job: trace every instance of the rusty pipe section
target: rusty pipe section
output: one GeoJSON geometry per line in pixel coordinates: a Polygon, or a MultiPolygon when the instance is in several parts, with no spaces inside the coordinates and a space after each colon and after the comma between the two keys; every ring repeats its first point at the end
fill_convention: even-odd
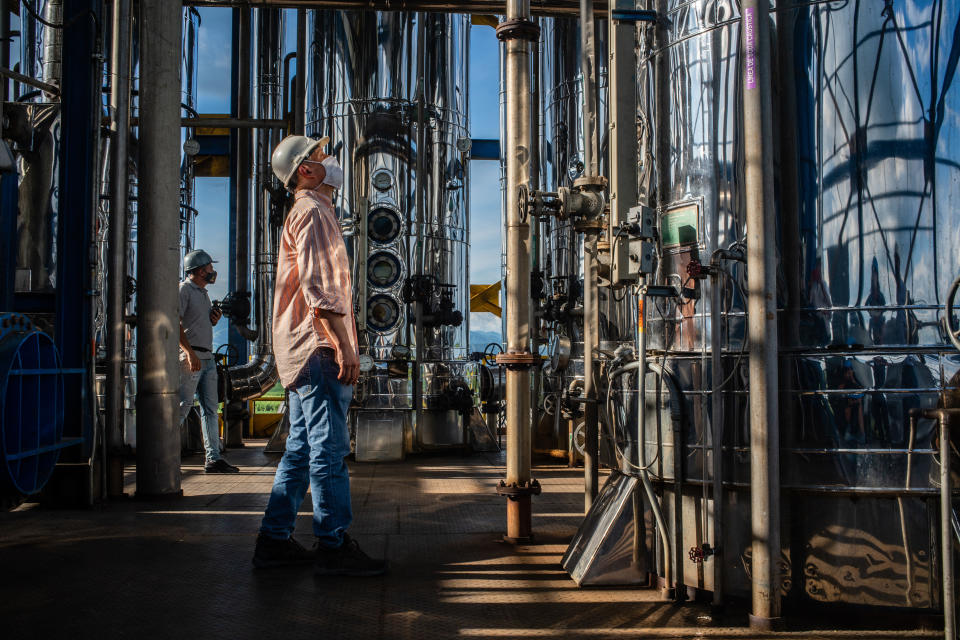
{"type": "Polygon", "coordinates": [[[539,28],[531,19],[529,0],[510,0],[507,4],[506,18],[497,28],[497,37],[505,43],[506,138],[503,143],[506,162],[506,297],[506,351],[497,360],[507,366],[506,379],[506,478],[498,488],[498,493],[507,497],[507,541],[521,542],[531,539],[531,495],[538,492],[539,485],[531,480],[531,401],[530,370],[536,360],[530,350],[530,226],[521,204],[521,191],[529,186],[531,149],[534,143],[531,127],[531,43],[539,39],[539,28]]]}

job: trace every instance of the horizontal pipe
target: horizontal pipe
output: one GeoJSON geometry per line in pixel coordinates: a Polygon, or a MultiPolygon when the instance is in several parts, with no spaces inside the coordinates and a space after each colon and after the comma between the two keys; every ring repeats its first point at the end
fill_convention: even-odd
{"type": "Polygon", "coordinates": [[[0,76],[9,78],[19,83],[39,89],[45,92],[56,96],[60,96],[60,88],[53,84],[47,83],[29,76],[16,72],[6,68],[0,68],[0,76]]]}
{"type": "MultiPolygon", "coordinates": [[[[448,0],[185,0],[184,5],[202,7],[230,7],[234,8],[253,7],[360,10],[383,11],[416,11],[470,14],[506,14],[506,2],[493,0],[475,0],[459,3],[448,0]]],[[[530,0],[530,13],[535,16],[577,16],[579,12],[579,0],[530,0]]],[[[606,13],[608,9],[608,2],[594,2],[594,11],[606,13]]]]}
{"type": "MultiPolygon", "coordinates": [[[[181,128],[219,128],[242,129],[257,129],[286,128],[289,123],[283,119],[230,118],[229,117],[211,118],[188,118],[181,118],[181,128]]],[[[139,118],[131,118],[131,126],[139,126],[139,118]]]]}
{"type": "MultiPolygon", "coordinates": [[[[923,497],[940,496],[940,488],[868,487],[848,487],[836,485],[822,485],[782,484],[781,489],[788,493],[862,497],[866,496],[883,497],[923,497]]],[[[728,481],[724,480],[723,484],[724,490],[731,489],[749,490],[751,486],[748,482],[728,481]]],[[[684,485],[689,486],[702,487],[705,482],[701,479],[685,477],[682,481],[684,485]]],[[[672,478],[668,479],[656,478],[652,482],[657,486],[671,487],[676,484],[672,478]]],[[[953,493],[955,497],[960,497],[960,490],[954,489],[953,493]]],[[[706,485],[712,486],[713,480],[708,478],[706,485]]]]}

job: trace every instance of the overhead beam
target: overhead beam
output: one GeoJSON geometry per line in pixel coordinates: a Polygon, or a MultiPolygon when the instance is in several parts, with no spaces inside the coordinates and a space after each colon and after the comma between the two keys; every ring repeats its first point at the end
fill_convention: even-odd
{"type": "MultiPolygon", "coordinates": [[[[234,8],[257,7],[322,9],[392,11],[415,11],[470,14],[506,14],[506,2],[493,0],[474,0],[460,3],[447,0],[185,0],[183,5],[202,7],[229,7],[234,8]]],[[[579,0],[531,0],[530,7],[532,15],[541,16],[577,16],[579,12],[579,0]]],[[[608,2],[594,2],[595,12],[607,12],[608,2]]]]}

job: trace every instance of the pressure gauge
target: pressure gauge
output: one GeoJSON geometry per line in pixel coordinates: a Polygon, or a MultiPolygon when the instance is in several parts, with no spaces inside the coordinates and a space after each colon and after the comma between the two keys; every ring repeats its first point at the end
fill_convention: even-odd
{"type": "Polygon", "coordinates": [[[190,138],[184,141],[183,146],[183,150],[186,155],[190,156],[194,156],[198,154],[200,150],[200,146],[199,142],[195,139],[190,138]]]}
{"type": "Polygon", "coordinates": [[[372,182],[374,187],[379,190],[382,191],[388,190],[393,184],[393,179],[389,172],[385,171],[379,171],[372,176],[372,182]]]}
{"type": "Polygon", "coordinates": [[[467,153],[471,150],[472,146],[472,140],[467,137],[458,138],[455,144],[457,150],[462,153],[467,153]]]}
{"type": "Polygon", "coordinates": [[[368,372],[373,369],[375,364],[373,358],[369,355],[363,354],[359,356],[359,368],[361,372],[368,372]]]}

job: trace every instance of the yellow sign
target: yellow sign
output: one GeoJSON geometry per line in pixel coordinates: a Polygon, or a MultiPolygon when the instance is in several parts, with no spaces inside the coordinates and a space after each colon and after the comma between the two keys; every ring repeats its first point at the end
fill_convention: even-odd
{"type": "Polygon", "coordinates": [[[471,293],[470,312],[487,312],[495,314],[497,317],[501,317],[500,297],[501,283],[497,282],[491,285],[470,285],[471,293]]]}

